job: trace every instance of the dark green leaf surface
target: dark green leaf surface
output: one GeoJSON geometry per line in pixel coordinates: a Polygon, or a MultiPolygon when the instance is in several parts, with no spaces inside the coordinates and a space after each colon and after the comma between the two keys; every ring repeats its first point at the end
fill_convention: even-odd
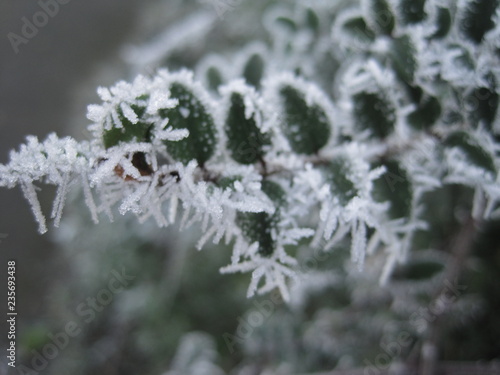
{"type": "Polygon", "coordinates": [[[381,97],[380,94],[373,93],[361,92],[353,96],[354,108],[354,113],[353,113],[357,127],[361,130],[369,129],[376,138],[384,138],[391,134],[395,125],[395,111],[391,104],[386,99],[381,97]]]}
{"type": "Polygon", "coordinates": [[[418,23],[424,20],[427,16],[424,9],[425,5],[425,0],[400,0],[399,7],[401,15],[401,18],[404,24],[411,24],[418,23]]]}
{"type": "Polygon", "coordinates": [[[369,24],[373,29],[383,34],[387,35],[391,35],[395,25],[395,19],[393,14],[387,1],[385,0],[369,0],[371,15],[370,13],[369,18],[373,21],[369,24]]]}
{"type": "Polygon", "coordinates": [[[325,175],[327,180],[330,184],[331,190],[334,196],[337,197],[342,205],[346,205],[350,200],[356,196],[358,192],[354,184],[348,176],[349,174],[349,163],[343,158],[338,158],[331,161],[328,166],[324,168],[325,175]]]}
{"type": "Polygon", "coordinates": [[[270,144],[269,136],[262,134],[255,121],[254,115],[247,119],[245,115],[245,107],[244,100],[241,94],[237,93],[232,93],[230,100],[231,101],[225,124],[225,130],[227,138],[227,147],[230,152],[232,158],[236,161],[242,164],[253,164],[264,156],[263,146],[270,144]]]}
{"type": "Polygon", "coordinates": [[[316,33],[320,32],[319,31],[320,22],[318,17],[316,13],[312,9],[308,8],[306,12],[306,25],[316,33]]]}
{"type": "Polygon", "coordinates": [[[437,98],[427,95],[423,95],[421,100],[416,109],[408,115],[407,119],[410,125],[414,128],[420,130],[430,128],[439,118],[441,114],[441,106],[437,98]]]}
{"type": "Polygon", "coordinates": [[[470,135],[463,131],[459,131],[450,135],[446,140],[444,144],[448,147],[456,147],[462,150],[465,154],[471,163],[485,170],[494,174],[496,173],[496,168],[492,156],[479,146],[477,143],[470,135]]]}
{"type": "Polygon", "coordinates": [[[206,74],[207,82],[211,91],[217,92],[218,87],[223,83],[223,79],[221,73],[217,67],[212,66],[207,69],[206,74]]]}
{"type": "Polygon", "coordinates": [[[480,43],[486,33],[494,27],[493,17],[500,0],[474,0],[467,2],[467,7],[463,17],[460,21],[460,29],[467,38],[476,43],[480,43]]]}
{"type": "Polygon", "coordinates": [[[193,159],[197,160],[199,165],[203,165],[215,152],[217,134],[214,121],[211,115],[200,101],[188,88],[179,83],[175,83],[170,86],[171,97],[179,100],[178,104],[175,108],[162,110],[160,112],[161,117],[170,119],[166,127],[172,126],[175,129],[186,129],[190,132],[188,137],[179,141],[165,141],[168,153],[176,160],[178,160],[186,164],[193,159]]]}
{"type": "Polygon", "coordinates": [[[256,53],[251,55],[244,67],[243,72],[243,76],[248,84],[253,86],[256,88],[260,88],[260,84],[264,71],[265,64],[263,58],[260,54],[256,53]]]}
{"type": "Polygon", "coordinates": [[[284,16],[280,16],[276,18],[276,20],[277,24],[287,29],[292,32],[297,30],[297,26],[294,20],[288,17],[284,16]]]}
{"type": "Polygon", "coordinates": [[[273,254],[275,247],[275,242],[273,239],[271,234],[272,230],[277,228],[277,224],[279,220],[280,210],[280,206],[285,205],[285,193],[281,186],[271,181],[263,180],[262,183],[262,189],[274,203],[276,207],[276,211],[271,215],[264,212],[256,213],[238,212],[236,222],[241,229],[246,240],[250,243],[259,242],[259,249],[258,251],[261,256],[269,257],[273,254]]]}
{"type": "Polygon", "coordinates": [[[285,86],[281,88],[280,93],[284,109],[284,118],[283,131],[294,151],[301,154],[314,154],[327,144],[331,134],[330,125],[325,111],[319,105],[308,105],[305,100],[304,95],[296,89],[290,86],[285,86]]]}
{"type": "Polygon", "coordinates": [[[359,41],[367,44],[373,42],[375,39],[375,33],[369,28],[364,19],[360,17],[356,17],[348,20],[342,25],[342,28],[346,34],[359,41]]]}
{"type": "Polygon", "coordinates": [[[391,219],[395,219],[405,217],[409,217],[411,213],[412,200],[413,192],[412,185],[405,170],[401,167],[397,161],[391,160],[374,166],[374,167],[385,166],[386,172],[381,177],[374,181],[373,198],[380,202],[390,201],[390,207],[388,211],[388,214],[391,219]]]}
{"type": "Polygon", "coordinates": [[[443,8],[439,8],[438,11],[436,22],[437,24],[437,28],[436,32],[432,35],[432,38],[435,39],[443,38],[447,35],[451,28],[452,24],[452,19],[451,14],[449,9],[443,8]]]}
{"type": "Polygon", "coordinates": [[[495,119],[498,108],[499,100],[499,95],[495,92],[485,87],[480,87],[475,89],[466,97],[465,102],[466,103],[465,107],[469,113],[469,117],[476,126],[482,122],[490,129],[495,119]]]}
{"type": "Polygon", "coordinates": [[[415,49],[411,40],[407,34],[395,39],[393,41],[391,52],[391,56],[394,68],[399,76],[404,82],[408,83],[412,83],[414,78],[415,71],[417,67],[417,62],[415,56],[415,49]]]}

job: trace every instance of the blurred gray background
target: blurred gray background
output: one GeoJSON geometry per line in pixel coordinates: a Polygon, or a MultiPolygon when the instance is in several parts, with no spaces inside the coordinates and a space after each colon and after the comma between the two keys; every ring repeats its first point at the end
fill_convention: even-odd
{"type": "MultiPolygon", "coordinates": [[[[28,43],[19,45],[19,53],[15,53],[8,38],[10,31],[21,36],[22,18],[32,19],[34,14],[42,9],[37,1],[25,1],[3,0],[0,4],[0,163],[7,163],[9,150],[18,148],[25,140],[26,135],[32,134],[44,139],[48,133],[56,131],[60,136],[71,134],[68,125],[75,117],[85,123],[86,105],[77,99],[76,89],[91,78],[96,67],[104,61],[117,58],[119,54],[119,48],[124,40],[130,39],[135,27],[139,9],[144,2],[129,0],[74,0],[60,7],[58,13],[48,21],[28,43]]],[[[1,310],[4,315],[6,308],[6,270],[8,258],[17,260],[18,291],[17,295],[18,331],[26,324],[46,314],[50,289],[56,284],[63,284],[68,271],[65,255],[51,245],[50,238],[51,224],[47,235],[39,235],[31,211],[18,188],[10,190],[0,188],[0,273],[2,277],[0,292],[1,310]]],[[[50,200],[54,191],[45,189],[40,195],[45,212],[50,209],[50,200]]],[[[0,327],[0,348],[6,344],[6,325],[3,318],[0,327]]],[[[115,76],[100,84],[108,85],[115,81],[115,76]]],[[[0,362],[5,362],[3,355],[0,362]]]]}

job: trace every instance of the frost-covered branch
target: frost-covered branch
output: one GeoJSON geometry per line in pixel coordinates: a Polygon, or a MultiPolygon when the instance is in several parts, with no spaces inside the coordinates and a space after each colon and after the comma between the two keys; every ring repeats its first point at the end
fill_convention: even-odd
{"type": "MultiPolygon", "coordinates": [[[[302,243],[329,251],[347,239],[351,242],[351,259],[362,269],[366,255],[384,251],[387,261],[380,280],[386,282],[394,266],[408,257],[414,232],[428,228],[421,214],[426,209],[423,197],[447,184],[459,184],[475,190],[471,211],[487,219],[497,215],[500,198],[498,146],[498,59],[491,47],[498,32],[496,23],[476,38],[478,30],[463,30],[460,24],[475,14],[441,7],[430,0],[420,14],[386,1],[365,0],[360,11],[335,7],[335,14],[322,8],[321,2],[312,2],[310,8],[299,4],[293,12],[279,8],[269,10],[264,22],[271,35],[271,43],[254,42],[234,56],[213,55],[200,62],[196,72],[159,69],[153,77],[139,76],[131,83],[121,82],[112,87],[98,89],[102,104],[89,106],[91,141],[82,141],[50,135],[43,143],[31,136],[0,170],[0,186],[11,188],[19,184],[30,203],[42,233],[46,231],[46,221],[38,202],[35,184],[44,183],[58,186],[51,217],[58,226],[68,190],[79,181],[93,220],[97,222],[104,212],[111,220],[116,209],[121,214],[134,213],[140,222],[153,218],[161,228],[179,221],[182,229],[199,222],[202,232],[197,246],[224,241],[234,247],[230,264],[221,272],[253,272],[248,296],[278,288],[288,298],[288,281],[297,277],[293,248],[302,243]],[[485,200],[486,210],[476,208],[485,200]],[[322,73],[332,79],[325,83],[322,73]],[[328,70],[328,63],[338,68],[328,70]]],[[[157,57],[148,53],[148,62],[157,57]]],[[[140,68],[142,59],[133,62],[140,68]]]]}

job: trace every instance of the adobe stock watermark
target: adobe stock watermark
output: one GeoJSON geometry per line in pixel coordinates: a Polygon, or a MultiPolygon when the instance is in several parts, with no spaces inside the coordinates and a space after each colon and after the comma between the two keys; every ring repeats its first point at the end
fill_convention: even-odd
{"type": "Polygon", "coordinates": [[[68,4],[71,0],[39,0],[37,3],[40,9],[37,11],[29,18],[25,16],[21,18],[21,26],[20,33],[8,32],[7,37],[15,53],[18,54],[22,44],[26,44],[38,34],[40,29],[46,26],[49,22],[50,18],[54,18],[60,11],[60,5],[68,4]]]}
{"type": "Polygon", "coordinates": [[[485,109],[488,107],[492,110],[497,107],[498,100],[498,96],[491,91],[485,87],[481,87],[474,90],[469,96],[465,98],[464,103],[464,107],[466,111],[470,114],[474,113],[481,109],[485,109]]]}
{"type": "Polygon", "coordinates": [[[269,293],[269,297],[261,302],[257,301],[253,301],[254,310],[253,310],[244,317],[238,317],[237,319],[239,324],[236,330],[235,334],[225,333],[222,336],[230,354],[233,354],[237,345],[242,343],[250,337],[256,328],[264,324],[273,314],[277,306],[282,305],[284,301],[279,290],[276,289],[269,293]]]}
{"type": "MultiPolygon", "coordinates": [[[[426,329],[428,325],[434,321],[446,311],[467,288],[467,286],[455,283],[451,283],[448,279],[444,281],[445,288],[437,298],[427,307],[421,307],[416,311],[410,315],[409,320],[410,325],[418,332],[422,332],[426,329]]],[[[383,338],[380,345],[381,351],[372,362],[366,359],[364,360],[365,366],[363,375],[378,375],[382,373],[386,373],[394,359],[399,357],[405,348],[409,347],[414,341],[410,333],[406,331],[401,331],[394,340],[384,343],[383,338]]]]}
{"type": "Polygon", "coordinates": [[[64,329],[54,334],[50,333],[46,334],[49,340],[40,350],[31,350],[32,358],[29,364],[17,366],[17,374],[22,375],[37,375],[48,366],[50,361],[57,357],[69,344],[72,338],[75,338],[83,332],[85,326],[91,323],[101,311],[113,301],[115,295],[123,291],[135,277],[126,273],[125,267],[121,271],[111,270],[111,275],[106,288],[99,290],[95,297],[89,297],[83,302],[76,307],[76,314],[82,321],[77,321],[71,320],[65,324],[64,329]]]}
{"type": "MultiPolygon", "coordinates": [[[[252,302],[254,309],[244,316],[237,317],[238,325],[235,334],[225,333],[222,336],[230,354],[234,354],[236,346],[245,342],[252,335],[255,330],[269,320],[277,308],[284,303],[284,301],[279,290],[275,289],[269,293],[268,298],[260,302],[256,300],[252,302]]],[[[297,271],[300,276],[298,279],[293,281],[295,285],[308,278],[308,272],[318,267],[318,262],[326,260],[331,254],[318,247],[315,250],[312,256],[308,257],[302,265],[298,267],[297,271]]]]}

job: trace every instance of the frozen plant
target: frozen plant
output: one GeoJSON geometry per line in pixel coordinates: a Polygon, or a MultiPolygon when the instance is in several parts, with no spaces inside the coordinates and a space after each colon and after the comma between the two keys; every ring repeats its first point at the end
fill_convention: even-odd
{"type": "MultiPolygon", "coordinates": [[[[379,281],[386,283],[396,265],[405,262],[416,245],[413,237],[420,231],[432,231],[427,200],[447,185],[461,185],[473,190],[473,199],[465,207],[476,222],[498,217],[500,196],[499,153],[500,118],[497,110],[500,91],[498,1],[470,0],[364,0],[353,2],[316,0],[306,3],[297,1],[272,2],[262,21],[268,33],[266,41],[251,41],[241,51],[207,55],[192,69],[170,70],[160,65],[173,50],[165,48],[163,54],[151,54],[143,61],[158,63],[154,75],[139,75],[130,83],[122,81],[110,88],[98,88],[102,103],[87,107],[91,140],[80,141],[51,134],[44,142],[31,136],[0,170],[0,187],[20,186],[32,208],[42,234],[48,228],[36,194],[39,182],[58,186],[50,218],[59,226],[68,189],[80,185],[93,222],[131,212],[141,223],[152,218],[162,228],[179,221],[181,229],[201,224],[200,249],[208,242],[232,245],[230,264],[220,272],[251,272],[248,297],[278,288],[286,301],[290,300],[290,283],[299,277],[295,255],[298,245],[327,252],[349,239],[351,259],[360,271],[367,255],[382,254],[385,259],[379,281]]],[[[216,17],[197,15],[206,30],[216,17]]],[[[177,27],[189,36],[192,18],[177,27]]],[[[134,67],[142,70],[138,52],[134,67]]]]}

